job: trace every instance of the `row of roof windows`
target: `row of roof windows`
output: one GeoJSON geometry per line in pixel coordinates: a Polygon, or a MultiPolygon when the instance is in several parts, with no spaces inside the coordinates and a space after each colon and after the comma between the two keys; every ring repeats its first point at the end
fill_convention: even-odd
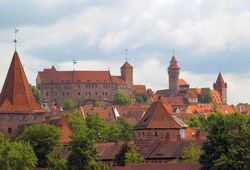
{"type": "MultiPolygon", "coordinates": [[[[85,92],[85,94],[86,96],[91,95],[93,94],[90,92],[85,92]]],[[[105,95],[108,95],[108,92],[103,92],[99,94],[105,95]]],[[[45,95],[48,96],[49,96],[49,92],[47,91],[45,95]]],[[[53,94],[56,96],[58,96],[58,93],[56,92],[53,94]]],[[[81,92],[78,92],[78,96],[82,95],[81,94],[81,92]]],[[[66,92],[67,95],[70,95],[70,92],[66,92]]],[[[65,92],[62,92],[63,97],[65,94],[65,92]]],[[[96,95],[98,95],[98,92],[93,93],[96,95]]]]}

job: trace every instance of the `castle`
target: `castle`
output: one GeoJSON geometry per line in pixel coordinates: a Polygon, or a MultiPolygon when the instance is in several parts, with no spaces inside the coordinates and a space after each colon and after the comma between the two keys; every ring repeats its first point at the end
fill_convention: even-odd
{"type": "Polygon", "coordinates": [[[179,74],[180,76],[180,68],[176,59],[174,55],[170,60],[170,64],[168,68],[169,84],[169,89],[159,90],[155,93],[158,95],[166,97],[171,100],[173,101],[174,100],[179,99],[183,100],[186,105],[202,103],[201,99],[202,95],[206,94],[207,91],[210,91],[213,102],[214,101],[219,104],[223,104],[226,105],[227,103],[227,83],[225,83],[222,75],[220,72],[219,74],[216,81],[213,85],[214,90],[210,90],[210,88],[190,88],[188,83],[183,79],[180,79],[179,74]]]}
{"type": "Polygon", "coordinates": [[[54,101],[57,103],[62,104],[65,99],[71,99],[75,101],[79,105],[89,100],[97,100],[112,101],[116,93],[122,93],[131,96],[133,93],[133,67],[126,61],[120,69],[120,76],[115,76],[111,75],[110,71],[59,71],[53,66],[49,69],[45,69],[39,72],[38,73],[36,80],[37,87],[40,89],[42,97],[45,102],[49,102],[54,101]]]}

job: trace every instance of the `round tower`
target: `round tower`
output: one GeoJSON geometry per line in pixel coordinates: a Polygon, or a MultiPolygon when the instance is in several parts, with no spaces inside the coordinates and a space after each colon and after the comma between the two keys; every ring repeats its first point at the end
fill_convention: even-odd
{"type": "Polygon", "coordinates": [[[128,85],[133,85],[133,67],[126,61],[122,67],[121,68],[121,77],[125,80],[128,85]]]}
{"type": "Polygon", "coordinates": [[[170,64],[168,68],[169,82],[169,87],[170,95],[176,95],[179,91],[179,80],[180,68],[177,63],[177,61],[175,57],[176,56],[173,56],[170,62],[170,64]]]}

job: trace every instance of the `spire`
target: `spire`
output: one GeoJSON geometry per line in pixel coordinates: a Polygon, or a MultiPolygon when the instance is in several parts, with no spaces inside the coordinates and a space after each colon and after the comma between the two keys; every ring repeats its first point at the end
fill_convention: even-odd
{"type": "Polygon", "coordinates": [[[133,67],[130,63],[129,64],[127,60],[122,66],[121,68],[133,68],[133,67]]]}
{"type": "Polygon", "coordinates": [[[43,111],[39,103],[37,103],[32,94],[30,85],[28,81],[23,68],[17,52],[15,51],[8,71],[2,90],[0,98],[0,113],[28,113],[43,112],[43,111]]]}
{"type": "Polygon", "coordinates": [[[175,57],[176,56],[173,56],[170,61],[170,64],[168,68],[171,69],[171,68],[178,69],[180,68],[178,64],[176,63],[178,63],[175,57]]]}
{"type": "Polygon", "coordinates": [[[222,75],[220,71],[215,84],[220,87],[225,87],[226,89],[226,83],[225,83],[222,75]]]}

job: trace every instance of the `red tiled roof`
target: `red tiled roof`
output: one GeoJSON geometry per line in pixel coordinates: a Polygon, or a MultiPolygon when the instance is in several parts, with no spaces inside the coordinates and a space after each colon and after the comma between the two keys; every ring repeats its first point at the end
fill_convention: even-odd
{"type": "Polygon", "coordinates": [[[133,68],[131,64],[130,64],[126,61],[122,66],[121,68],[133,68]]]}
{"type": "Polygon", "coordinates": [[[177,63],[177,61],[174,55],[171,59],[170,63],[177,63]]]}
{"type": "Polygon", "coordinates": [[[170,111],[169,113],[169,109],[171,106],[163,104],[161,101],[157,101],[152,104],[151,105],[141,120],[135,127],[135,129],[152,129],[150,128],[157,129],[172,129],[181,128],[181,127],[172,117],[170,111]]]}
{"type": "Polygon", "coordinates": [[[211,90],[211,92],[213,100],[214,101],[218,104],[222,104],[222,101],[220,93],[216,90],[211,90]]]}
{"type": "Polygon", "coordinates": [[[26,76],[17,52],[15,51],[8,71],[2,90],[0,98],[0,113],[33,113],[44,112],[40,104],[36,102],[31,91],[31,88],[26,76]]]}
{"type": "Polygon", "coordinates": [[[113,83],[115,83],[119,85],[126,85],[126,81],[120,76],[112,76],[111,78],[113,83]]]}
{"type": "Polygon", "coordinates": [[[42,71],[38,72],[38,76],[37,79],[42,83],[68,83],[87,82],[93,83],[103,82],[101,83],[105,82],[109,83],[113,80],[111,80],[111,76],[109,71],[57,71],[53,65],[51,69],[45,69],[41,72],[42,71]]]}
{"type": "Polygon", "coordinates": [[[171,68],[178,69],[180,68],[178,65],[178,64],[172,64],[167,68],[171,68]]]}
{"type": "Polygon", "coordinates": [[[250,112],[250,105],[246,104],[241,104],[243,105],[240,105],[236,107],[238,109],[236,110],[243,113],[247,113],[250,112]]]}
{"type": "Polygon", "coordinates": [[[201,166],[199,164],[195,163],[137,163],[133,164],[126,164],[126,166],[114,166],[113,165],[112,170],[199,170],[201,166]]]}
{"type": "Polygon", "coordinates": [[[183,79],[179,79],[179,85],[183,86],[184,85],[190,85],[183,79]]]}
{"type": "Polygon", "coordinates": [[[147,89],[146,91],[146,86],[144,85],[133,85],[133,92],[134,94],[139,93],[146,93],[147,89]]]}
{"type": "Polygon", "coordinates": [[[82,106],[81,105],[81,110],[84,112],[85,116],[93,114],[97,114],[98,115],[105,120],[109,122],[114,122],[116,119],[115,114],[113,110],[113,106],[112,105],[108,105],[103,107],[95,107],[95,106],[91,104],[87,104],[82,106]]]}
{"type": "Polygon", "coordinates": [[[236,112],[236,111],[233,106],[229,105],[221,105],[223,104],[219,105],[217,112],[219,112],[223,114],[230,114],[236,112]]]}
{"type": "Polygon", "coordinates": [[[213,112],[214,110],[214,108],[212,104],[199,104],[197,105],[189,105],[187,109],[187,112],[191,114],[198,113],[204,113],[213,112]]]}

